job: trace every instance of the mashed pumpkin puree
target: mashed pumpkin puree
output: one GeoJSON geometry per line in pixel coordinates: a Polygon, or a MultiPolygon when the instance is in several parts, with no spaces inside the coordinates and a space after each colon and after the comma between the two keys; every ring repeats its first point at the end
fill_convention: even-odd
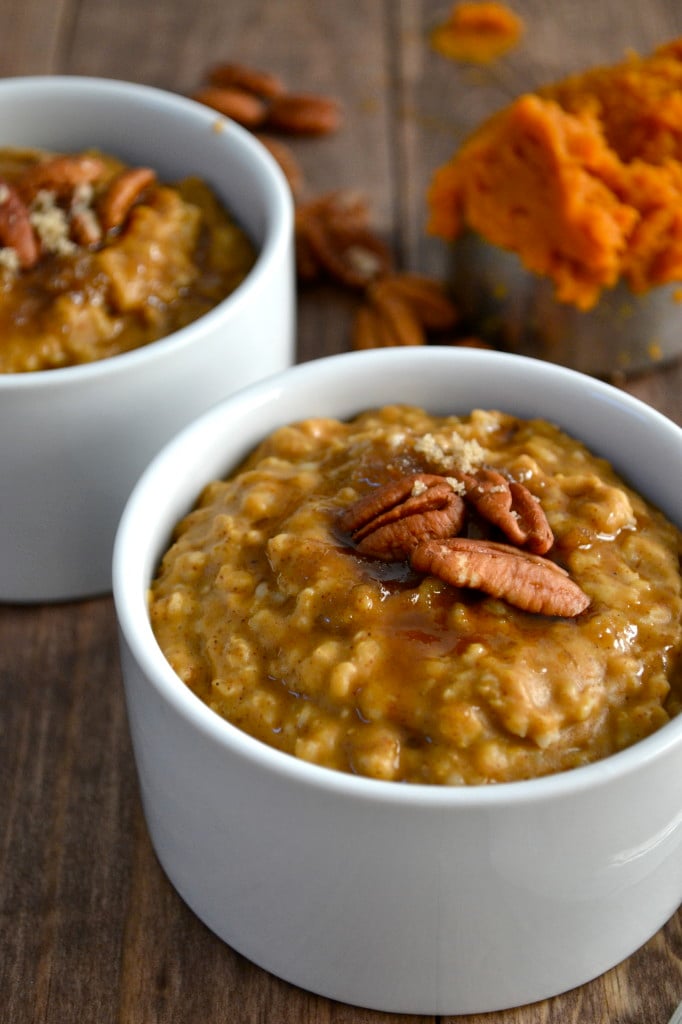
{"type": "Polygon", "coordinates": [[[493,0],[462,0],[453,6],[447,19],[435,27],[431,34],[431,44],[434,50],[449,59],[481,64],[491,63],[511,49],[518,43],[524,28],[522,20],[504,4],[493,0]]]}
{"type": "Polygon", "coordinates": [[[528,269],[553,280],[557,299],[585,311],[596,305],[602,291],[624,280],[636,294],[660,285],[682,280],[682,39],[663,46],[645,59],[633,53],[616,66],[591,69],[529,94],[525,94],[486,121],[435,174],[428,194],[431,232],[451,241],[470,228],[493,244],[516,253],[528,269]]]}
{"type": "Polygon", "coordinates": [[[255,259],[254,247],[205,182],[193,177],[171,186],[160,182],[151,168],[129,168],[114,157],[95,152],[65,155],[9,148],[0,150],[0,372],[9,373],[51,369],[95,361],[134,349],[161,338],[197,319],[229,295],[247,274],[255,259]]]}

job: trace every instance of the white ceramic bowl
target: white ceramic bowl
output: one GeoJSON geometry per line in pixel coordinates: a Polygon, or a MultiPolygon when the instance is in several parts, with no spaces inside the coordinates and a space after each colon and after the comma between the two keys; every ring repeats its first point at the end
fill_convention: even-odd
{"type": "Polygon", "coordinates": [[[215,715],[181,683],[162,656],[149,626],[146,591],[174,524],[191,507],[206,481],[227,474],[255,443],[277,426],[306,416],[347,415],[389,402],[417,403],[436,413],[465,413],[478,406],[556,421],[605,457],[679,523],[682,516],[682,430],[645,405],[601,382],[541,361],[486,351],[430,348],[353,353],[304,364],[234,396],[180,434],[142,475],[122,517],[114,553],[114,596],[121,634],[122,661],[131,730],[147,824],[161,864],[185,901],[210,928],[246,957],[290,982],[341,1001],[390,1012],[457,1014],[501,1009],[551,996],[595,977],[633,952],[675,912],[682,895],[682,716],[636,746],[595,764],[543,779],[486,787],[446,788],[375,781],[320,768],[264,746],[215,715]]]}
{"type": "Polygon", "coordinates": [[[0,80],[0,146],[31,146],[67,152],[96,147],[137,165],[153,165],[162,180],[172,181],[193,173],[207,180],[260,249],[256,266],[238,290],[197,322],[142,349],[89,365],[23,374],[0,374],[0,467],[3,483],[0,523],[0,601],[60,600],[107,592],[111,585],[111,553],[116,525],[132,485],[155,452],[184,425],[235,389],[289,366],[294,354],[294,287],[291,194],[277,165],[250,133],[192,101],[157,89],[122,82],[72,77],[45,77],[0,80]]]}

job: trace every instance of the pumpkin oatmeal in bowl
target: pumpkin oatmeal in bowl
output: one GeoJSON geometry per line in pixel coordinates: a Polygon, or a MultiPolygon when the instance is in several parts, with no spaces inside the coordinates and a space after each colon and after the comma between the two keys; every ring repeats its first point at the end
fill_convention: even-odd
{"type": "Polygon", "coordinates": [[[161,183],[153,167],[131,167],[116,157],[96,151],[62,154],[7,147],[0,152],[0,373],[38,371],[91,362],[133,350],[177,331],[215,307],[238,287],[255,264],[256,248],[205,181],[193,176],[176,183],[161,183]]]}
{"type": "Polygon", "coordinates": [[[236,389],[291,365],[294,346],[293,208],[290,189],[271,155],[248,133],[225,118],[181,96],[133,83],[66,76],[6,78],[0,84],[0,465],[13,486],[5,488],[0,526],[0,601],[26,602],[74,599],[109,592],[114,532],[124,503],[139,473],[159,448],[185,424],[236,389]]]}
{"type": "Polygon", "coordinates": [[[200,918],[234,948],[280,977],[333,998],[384,1011],[441,1014],[487,1012],[547,997],[594,977],[636,949],[674,912],[682,895],[680,874],[682,777],[680,528],[681,428],[616,388],[547,363],[489,351],[432,347],[361,352],[314,361],[244,390],[194,422],[165,447],[138,481],[119,524],[112,572],[128,713],[145,814],[154,847],[171,881],[200,918]],[[530,923],[519,948],[519,920],[530,923]]]}
{"type": "Polygon", "coordinates": [[[573,768],[622,749],[667,723],[682,703],[682,534],[582,445],[545,420],[527,420],[495,411],[477,410],[464,417],[436,417],[414,407],[388,406],[344,421],[317,417],[282,427],[265,439],[233,475],[207,485],[196,507],[180,524],[151,586],[150,617],[157,640],[179,677],[217,713],[264,742],[317,764],[382,779],[445,784],[504,782],[573,768]]]}

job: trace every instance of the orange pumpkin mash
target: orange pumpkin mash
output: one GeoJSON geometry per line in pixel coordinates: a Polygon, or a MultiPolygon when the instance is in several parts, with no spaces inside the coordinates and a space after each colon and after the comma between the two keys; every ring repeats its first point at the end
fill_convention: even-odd
{"type": "Polygon", "coordinates": [[[636,294],[658,285],[682,280],[682,39],[663,46],[646,59],[633,54],[616,66],[593,69],[521,97],[486,121],[435,174],[428,195],[431,232],[451,241],[469,227],[493,244],[517,253],[526,268],[554,280],[557,299],[587,311],[596,304],[602,290],[624,279],[636,294]]]}
{"type": "Polygon", "coordinates": [[[453,7],[447,20],[435,27],[431,35],[431,44],[436,51],[447,58],[481,64],[487,64],[500,57],[517,44],[523,32],[523,21],[504,4],[493,0],[463,0],[453,7]]]}

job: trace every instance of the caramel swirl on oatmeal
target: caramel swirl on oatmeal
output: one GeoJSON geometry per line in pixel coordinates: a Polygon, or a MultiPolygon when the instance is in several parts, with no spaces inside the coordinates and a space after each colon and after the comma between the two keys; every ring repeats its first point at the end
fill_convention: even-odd
{"type": "MultiPolygon", "coordinates": [[[[333,769],[384,780],[450,785],[508,782],[563,771],[606,757],[659,729],[682,709],[682,533],[625,483],[608,464],[551,423],[477,409],[467,417],[434,416],[414,407],[391,406],[363,413],[352,420],[312,419],[275,430],[228,479],[208,484],[194,509],[179,524],[150,588],[150,617],[159,645],[180,678],[217,713],[256,738],[290,754],[333,769]],[[442,476],[499,474],[538,500],[551,530],[551,539],[540,529],[542,557],[520,546],[510,548],[523,562],[550,561],[557,578],[572,580],[590,603],[570,616],[530,612],[475,587],[439,578],[419,556],[419,572],[400,549],[392,562],[360,550],[345,530],[344,514],[372,493],[413,476],[420,478],[405,500],[415,499],[420,516],[435,510],[450,528],[459,513],[441,485],[442,476]]],[[[467,532],[475,547],[509,547],[509,540],[495,524],[469,510],[467,532]]],[[[460,547],[462,537],[427,542],[460,547]]],[[[437,547],[421,553],[437,560],[444,553],[437,547]]]]}

